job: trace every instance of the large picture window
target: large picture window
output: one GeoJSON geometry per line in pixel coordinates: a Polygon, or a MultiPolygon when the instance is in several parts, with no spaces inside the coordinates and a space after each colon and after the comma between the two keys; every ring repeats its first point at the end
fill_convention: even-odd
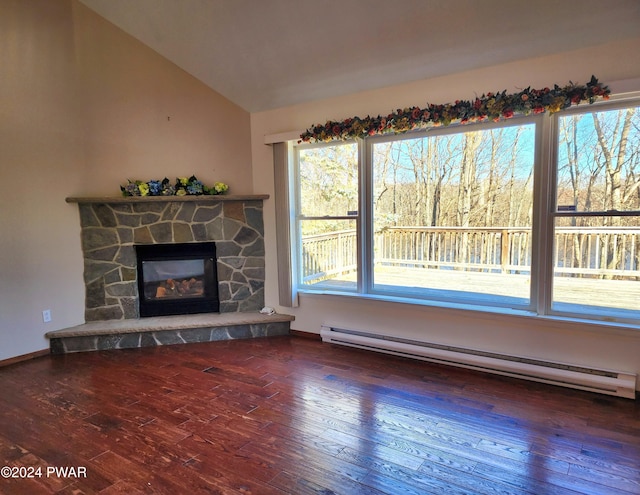
{"type": "Polygon", "coordinates": [[[486,303],[494,305],[529,306],[530,296],[531,246],[535,123],[485,129],[476,126],[474,130],[372,141],[373,199],[373,229],[372,288],[374,292],[411,295],[436,299],[486,303]]]}
{"type": "Polygon", "coordinates": [[[296,265],[294,285],[300,290],[342,292],[488,308],[512,308],[540,314],[591,318],[636,323],[640,322],[640,107],[636,105],[606,104],[561,113],[511,119],[505,122],[454,126],[398,135],[377,136],[355,141],[293,145],[294,166],[291,170],[297,193],[294,205],[296,223],[292,230],[296,265]]]}
{"type": "Polygon", "coordinates": [[[631,106],[593,112],[573,111],[557,118],[557,155],[556,210],[554,214],[554,262],[552,310],[564,313],[602,315],[624,319],[638,319],[640,310],[640,107],[631,106]]]}

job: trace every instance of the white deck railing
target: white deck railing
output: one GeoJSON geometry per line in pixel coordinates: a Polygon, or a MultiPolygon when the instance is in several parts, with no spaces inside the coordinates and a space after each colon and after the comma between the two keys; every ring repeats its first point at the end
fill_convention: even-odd
{"type": "MultiPolygon", "coordinates": [[[[531,230],[526,228],[389,227],[376,232],[374,238],[374,263],[378,265],[452,269],[501,273],[529,273],[531,265],[531,230]]],[[[600,228],[567,227],[556,229],[554,244],[555,275],[580,277],[640,280],[640,229],[632,227],[600,228]]],[[[305,282],[318,281],[354,271],[357,265],[357,239],[355,230],[343,230],[334,232],[304,237],[302,268],[305,282]]]]}

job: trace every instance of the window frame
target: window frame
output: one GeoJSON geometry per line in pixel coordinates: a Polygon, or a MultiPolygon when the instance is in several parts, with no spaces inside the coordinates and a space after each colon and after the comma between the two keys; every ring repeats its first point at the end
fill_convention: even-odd
{"type": "MultiPolygon", "coordinates": [[[[350,140],[358,145],[359,203],[358,214],[343,219],[355,219],[358,239],[358,276],[355,290],[344,291],[323,287],[314,288],[307,285],[301,285],[297,275],[291,281],[297,292],[318,294],[347,295],[426,305],[431,305],[492,312],[505,312],[544,317],[555,317],[639,325],[640,319],[621,318],[604,313],[585,314],[553,309],[554,257],[555,220],[560,217],[575,216],[576,212],[558,212],[556,202],[556,184],[558,168],[558,118],[575,113],[588,114],[640,105],[640,94],[635,94],[567,109],[552,115],[545,114],[515,117],[501,122],[483,122],[468,124],[453,124],[449,126],[409,132],[397,135],[379,135],[350,140]],[[483,304],[475,301],[431,296],[419,297],[412,294],[375,290],[373,280],[373,236],[374,230],[373,205],[373,150],[376,143],[427,136],[464,133],[474,129],[480,130],[534,124],[535,130],[533,185],[533,215],[531,229],[531,271],[529,304],[525,307],[506,304],[483,304]]],[[[296,193],[293,207],[295,224],[292,228],[292,254],[295,258],[296,273],[300,271],[299,258],[301,239],[298,218],[299,191],[298,158],[300,149],[336,145],[338,142],[318,143],[302,143],[292,144],[292,165],[289,169],[296,193]]],[[[602,212],[589,213],[582,216],[602,216],[602,212]]],[[[624,216],[633,215],[640,216],[640,212],[624,212],[624,216]]]]}
{"type": "Polygon", "coordinates": [[[292,170],[294,187],[294,195],[292,239],[296,242],[292,243],[292,257],[295,268],[295,277],[292,281],[298,292],[321,292],[326,291],[327,287],[318,286],[318,289],[314,289],[302,283],[303,265],[301,226],[301,221],[346,220],[354,220],[356,224],[357,251],[356,256],[358,266],[357,275],[357,281],[353,289],[345,289],[344,293],[361,293],[362,253],[361,245],[362,241],[361,225],[362,205],[362,146],[361,140],[346,140],[341,142],[314,143],[301,146],[297,145],[293,146],[292,170]],[[329,215],[309,216],[301,214],[301,196],[302,188],[300,182],[300,155],[299,150],[307,150],[346,144],[355,144],[357,148],[358,208],[356,215],[329,215]]]}
{"type": "MultiPolygon", "coordinates": [[[[542,311],[538,311],[539,315],[585,319],[585,314],[577,311],[554,309],[553,291],[554,287],[554,256],[555,224],[557,219],[562,218],[580,217],[584,218],[603,217],[627,217],[631,216],[640,218],[640,210],[604,211],[559,211],[557,201],[557,183],[559,167],[559,120],[563,117],[574,115],[590,115],[597,112],[614,111],[632,107],[640,107],[640,96],[634,95],[629,97],[612,98],[613,101],[601,101],[588,106],[576,106],[566,109],[551,116],[548,123],[550,129],[546,136],[550,139],[549,180],[547,191],[549,198],[549,208],[546,215],[549,230],[547,238],[549,239],[548,264],[545,274],[548,279],[542,311]]],[[[618,315],[587,311],[587,319],[627,324],[639,324],[640,320],[618,315]]]]}
{"type": "MultiPolygon", "coordinates": [[[[533,275],[531,279],[528,305],[514,305],[506,301],[493,301],[491,305],[481,303],[480,298],[464,300],[437,294],[438,289],[424,289],[436,294],[426,294],[422,296],[411,295],[409,291],[388,291],[375,288],[373,282],[374,261],[373,252],[374,219],[373,208],[373,148],[376,143],[399,141],[415,138],[462,134],[476,130],[486,130],[515,127],[522,125],[534,125],[536,140],[534,147],[533,167],[534,177],[533,192],[534,210],[536,198],[535,191],[538,174],[536,172],[540,166],[541,153],[539,136],[543,122],[543,115],[532,115],[528,116],[517,116],[508,120],[497,122],[482,122],[466,124],[452,124],[446,127],[440,127],[394,135],[380,135],[367,138],[363,140],[366,151],[366,161],[364,165],[365,192],[368,196],[363,207],[364,217],[367,227],[365,243],[366,250],[364,258],[367,262],[366,269],[361,270],[367,275],[364,295],[393,298],[415,299],[419,301],[430,301],[469,307],[494,308],[521,311],[532,311],[535,306],[535,301],[533,289],[533,275]]],[[[532,247],[532,263],[531,272],[535,271],[533,249],[536,244],[536,239],[539,233],[535,231],[535,214],[531,227],[532,247]]]]}

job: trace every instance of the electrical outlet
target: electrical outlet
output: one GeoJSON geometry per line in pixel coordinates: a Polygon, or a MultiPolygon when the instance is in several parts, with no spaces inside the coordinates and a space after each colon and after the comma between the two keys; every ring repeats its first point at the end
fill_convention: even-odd
{"type": "Polygon", "coordinates": [[[49,309],[42,311],[42,316],[44,324],[52,321],[51,310],[49,309]]]}

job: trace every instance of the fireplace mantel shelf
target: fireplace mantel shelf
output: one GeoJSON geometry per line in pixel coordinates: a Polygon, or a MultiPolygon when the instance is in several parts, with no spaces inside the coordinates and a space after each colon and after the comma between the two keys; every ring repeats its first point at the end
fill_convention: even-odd
{"type": "Polygon", "coordinates": [[[264,200],[269,198],[269,194],[250,194],[246,195],[211,195],[159,196],[137,196],[93,197],[68,197],[64,200],[68,203],[93,204],[137,203],[152,202],[211,202],[213,203],[223,201],[241,201],[264,200]]]}

